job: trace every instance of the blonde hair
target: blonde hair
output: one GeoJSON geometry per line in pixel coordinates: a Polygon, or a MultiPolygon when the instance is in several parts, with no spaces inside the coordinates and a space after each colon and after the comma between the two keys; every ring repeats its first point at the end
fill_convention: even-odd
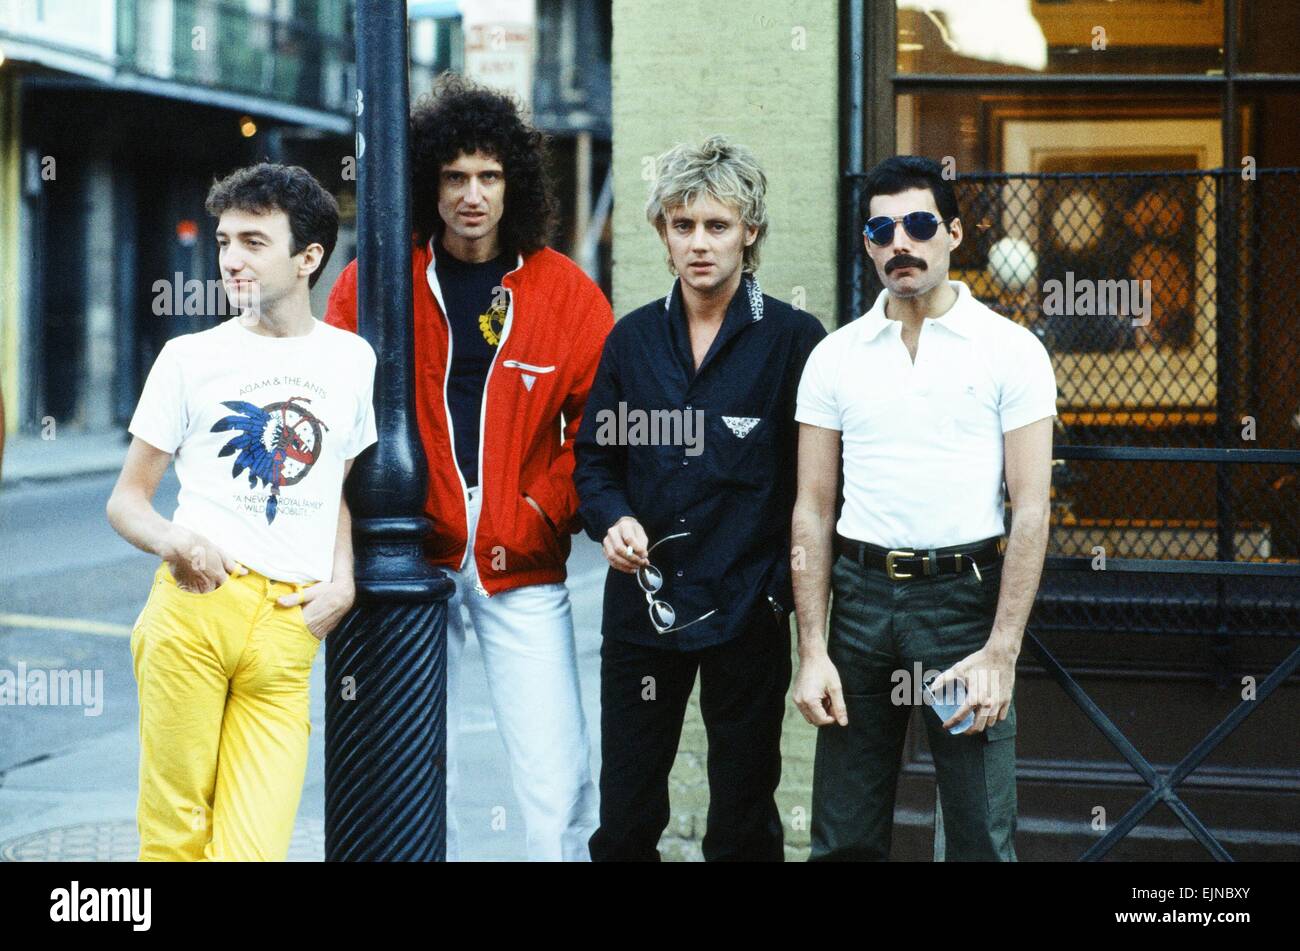
{"type": "Polygon", "coordinates": [[[758,269],[759,252],[768,228],[765,198],[766,178],[753,152],[747,146],[731,143],[724,135],[713,135],[697,147],[679,143],[656,160],[657,175],[646,206],[647,219],[661,235],[665,232],[668,213],[673,209],[691,204],[702,195],[736,207],[745,226],[757,228],[756,240],[743,250],[743,271],[751,273],[758,269]]]}

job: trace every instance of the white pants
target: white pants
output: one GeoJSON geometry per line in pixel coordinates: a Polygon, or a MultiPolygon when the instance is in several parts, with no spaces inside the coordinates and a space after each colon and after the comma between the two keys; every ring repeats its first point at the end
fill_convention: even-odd
{"type": "Polygon", "coordinates": [[[567,587],[562,583],[530,585],[486,597],[477,591],[478,573],[472,553],[481,499],[481,487],[469,489],[470,555],[462,572],[451,574],[457,589],[448,606],[447,641],[447,861],[459,860],[456,794],[459,782],[458,760],[460,715],[463,708],[461,664],[466,632],[461,608],[467,610],[484,659],[491,705],[508,756],[513,787],[522,812],[529,861],[589,861],[588,840],[597,826],[596,790],[591,778],[590,747],[581,702],[572,616],[567,587]]]}

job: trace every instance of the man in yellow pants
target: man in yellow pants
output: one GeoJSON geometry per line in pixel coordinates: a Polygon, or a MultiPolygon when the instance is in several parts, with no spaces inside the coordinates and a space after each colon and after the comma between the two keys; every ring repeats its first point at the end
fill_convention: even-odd
{"type": "Polygon", "coordinates": [[[110,523],[128,542],[163,559],[130,641],[140,701],[140,786],[138,810],[142,860],[284,860],[304,781],[310,730],[308,685],[312,662],[322,640],[354,603],[349,513],[341,489],[352,460],[376,439],[372,400],[375,354],[365,339],[315,320],[308,294],[335,245],[339,212],[333,198],[302,168],[263,164],[238,171],[212,187],[206,206],[215,217],[224,289],[239,313],[213,329],[172,338],[159,353],[129,427],[134,438],[107,509],[110,523]],[[170,522],[153,508],[153,494],[174,455],[180,488],[178,508],[170,522]]]}

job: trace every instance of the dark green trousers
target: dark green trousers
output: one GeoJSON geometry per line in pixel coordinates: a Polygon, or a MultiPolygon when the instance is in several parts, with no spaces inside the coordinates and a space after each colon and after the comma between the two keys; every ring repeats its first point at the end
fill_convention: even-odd
{"type": "MultiPolygon", "coordinates": [[[[997,602],[1002,564],[983,572],[982,582],[973,572],[891,581],[883,572],[869,571],[840,555],[832,568],[833,599],[828,651],[841,679],[850,724],[819,727],[813,778],[811,860],[887,860],[890,851],[896,790],[906,729],[915,702],[913,684],[919,668],[928,678],[984,646],[989,638],[997,602]]],[[[937,714],[922,705],[919,711],[934,759],[942,805],[946,861],[1015,861],[1014,840],[1016,821],[1015,748],[1016,711],[1013,700],[1007,719],[978,734],[952,736],[943,730],[937,714]]]]}

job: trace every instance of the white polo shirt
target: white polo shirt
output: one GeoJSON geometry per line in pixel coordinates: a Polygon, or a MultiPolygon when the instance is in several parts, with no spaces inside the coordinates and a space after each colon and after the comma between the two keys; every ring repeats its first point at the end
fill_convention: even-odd
{"type": "Polygon", "coordinates": [[[885,318],[886,290],[864,316],[827,336],[811,353],[800,380],[796,420],[841,432],[846,500],[836,530],[845,537],[891,548],[936,548],[973,542],[1004,534],[1003,433],[1055,414],[1056,383],[1048,353],[1033,333],[975,300],[963,282],[951,281],[958,299],[944,316],[923,321],[914,364],[901,337],[902,321],[885,318]]]}

